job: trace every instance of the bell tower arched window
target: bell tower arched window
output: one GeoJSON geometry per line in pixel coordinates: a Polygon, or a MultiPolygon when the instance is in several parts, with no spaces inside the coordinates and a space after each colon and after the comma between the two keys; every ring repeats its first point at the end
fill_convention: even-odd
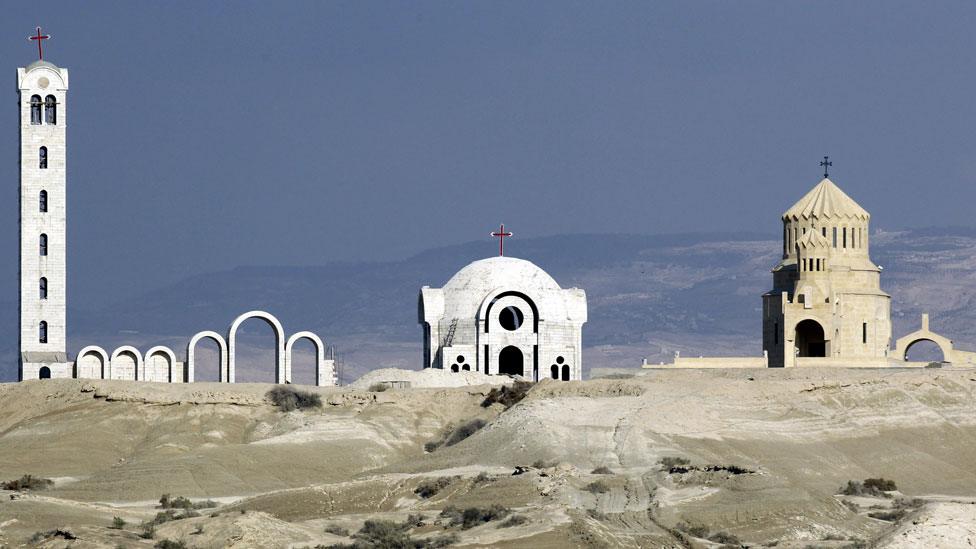
{"type": "Polygon", "coordinates": [[[48,256],[48,236],[45,234],[40,234],[40,256],[48,256]]]}
{"type": "Polygon", "coordinates": [[[54,95],[48,95],[45,99],[45,123],[53,125],[57,124],[57,101],[54,95]]]}
{"type": "Polygon", "coordinates": [[[33,95],[30,101],[31,125],[40,125],[42,122],[41,113],[42,101],[40,95],[33,95]]]}
{"type": "Polygon", "coordinates": [[[46,300],[48,296],[48,282],[46,277],[41,277],[39,283],[39,298],[42,300],[46,300]]]}
{"type": "Polygon", "coordinates": [[[39,169],[47,169],[48,165],[48,150],[46,146],[42,146],[39,150],[39,169]]]}
{"type": "Polygon", "coordinates": [[[48,341],[48,325],[46,321],[41,321],[39,325],[39,343],[46,344],[48,341]]]}
{"type": "Polygon", "coordinates": [[[41,190],[39,194],[39,211],[42,213],[46,213],[48,210],[48,194],[46,190],[41,190]]]}

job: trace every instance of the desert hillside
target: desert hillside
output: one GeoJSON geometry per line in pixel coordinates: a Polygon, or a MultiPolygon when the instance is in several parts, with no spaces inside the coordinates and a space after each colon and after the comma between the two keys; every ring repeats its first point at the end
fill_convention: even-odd
{"type": "Polygon", "coordinates": [[[946,368],[907,370],[652,371],[643,377],[543,383],[500,390],[473,373],[451,387],[445,385],[442,372],[414,373],[414,388],[380,390],[371,382],[348,388],[292,388],[319,394],[322,406],[284,412],[265,397],[272,385],[164,384],[79,380],[52,380],[0,385],[0,480],[43,479],[30,489],[0,491],[0,546],[150,547],[168,540],[190,547],[299,547],[355,543],[368,548],[393,537],[412,546],[545,547],[703,547],[734,546],[821,547],[959,547],[976,539],[976,371],[946,368]],[[890,479],[896,486],[842,495],[841,487],[870,478],[890,479]],[[182,503],[169,510],[159,507],[163,494],[182,503]]]}

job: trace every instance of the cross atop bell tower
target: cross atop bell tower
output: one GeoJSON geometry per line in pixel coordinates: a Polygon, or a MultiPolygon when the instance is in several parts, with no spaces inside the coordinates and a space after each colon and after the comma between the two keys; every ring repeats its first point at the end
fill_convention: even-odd
{"type": "Polygon", "coordinates": [[[39,60],[43,60],[43,56],[42,41],[52,38],[50,35],[42,35],[40,25],[36,29],[36,34],[28,37],[28,40],[37,41],[38,48],[38,52],[39,60]]]}

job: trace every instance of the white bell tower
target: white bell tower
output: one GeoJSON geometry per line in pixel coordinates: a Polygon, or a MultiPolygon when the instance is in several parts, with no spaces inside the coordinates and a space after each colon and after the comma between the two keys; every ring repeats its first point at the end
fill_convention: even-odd
{"type": "MultiPolygon", "coordinates": [[[[68,87],[68,70],[41,59],[17,70],[20,116],[20,359],[19,376],[21,380],[55,377],[73,377],[71,365],[67,360],[66,326],[66,99],[68,87]]],[[[37,39],[40,53],[41,34],[38,28],[37,39]]]]}

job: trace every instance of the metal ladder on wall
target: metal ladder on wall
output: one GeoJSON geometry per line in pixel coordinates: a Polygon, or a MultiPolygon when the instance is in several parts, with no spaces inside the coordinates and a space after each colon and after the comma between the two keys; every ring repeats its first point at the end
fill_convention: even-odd
{"type": "Polygon", "coordinates": [[[448,332],[443,341],[442,347],[449,347],[452,345],[458,322],[458,318],[454,318],[450,324],[448,332]]]}

